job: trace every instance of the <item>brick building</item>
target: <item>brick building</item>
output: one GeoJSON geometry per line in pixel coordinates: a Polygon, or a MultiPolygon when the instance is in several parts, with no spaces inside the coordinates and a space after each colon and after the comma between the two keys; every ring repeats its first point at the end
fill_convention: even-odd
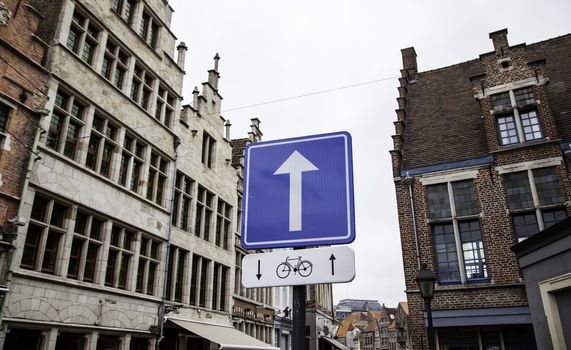
{"type": "Polygon", "coordinates": [[[9,270],[13,249],[12,243],[16,236],[18,227],[27,223],[26,219],[20,216],[19,208],[24,187],[27,187],[29,171],[32,163],[37,160],[36,140],[40,130],[38,126],[45,113],[43,107],[46,100],[48,72],[42,67],[48,45],[35,35],[40,21],[43,16],[36,8],[22,1],[10,0],[0,2],[0,304],[3,304],[5,294],[8,290],[8,282],[11,277],[9,270]]]}
{"type": "Polygon", "coordinates": [[[509,45],[506,29],[490,34],[494,50],[467,62],[426,72],[419,72],[414,48],[402,49],[403,67],[400,82],[392,161],[398,208],[406,287],[410,316],[409,330],[413,349],[419,349],[425,344],[422,301],[414,278],[423,262],[438,276],[432,307],[439,349],[451,349],[459,346],[465,349],[535,349],[535,343],[526,293],[516,256],[510,249],[513,245],[568,216],[571,191],[568,166],[571,136],[571,92],[571,34],[532,44],[509,45]]]}
{"type": "Polygon", "coordinates": [[[20,0],[0,3],[0,20],[8,18],[8,26],[0,26],[2,47],[0,107],[9,112],[2,143],[11,146],[2,150],[1,157],[18,165],[8,180],[2,166],[4,184],[14,182],[13,205],[4,217],[19,216],[16,242],[0,334],[6,339],[0,348],[54,350],[115,349],[128,350],[207,348],[223,344],[271,348],[271,328],[261,342],[231,327],[236,254],[234,240],[239,214],[238,169],[231,164],[232,154],[228,124],[220,114],[222,98],[218,90],[218,55],[201,90],[195,89],[191,105],[181,106],[186,46],[177,42],[169,27],[173,10],[167,1],[143,0],[86,1],[82,0],[20,0]],[[29,183],[20,182],[28,169],[29,150],[23,151],[16,141],[21,141],[35,153],[30,166],[29,183]],[[37,145],[33,143],[36,129],[40,130],[37,145]]]}

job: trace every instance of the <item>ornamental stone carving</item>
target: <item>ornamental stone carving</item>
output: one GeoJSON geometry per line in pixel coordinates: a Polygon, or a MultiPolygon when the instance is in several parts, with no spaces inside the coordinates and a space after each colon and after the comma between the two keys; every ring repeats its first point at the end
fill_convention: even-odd
{"type": "Polygon", "coordinates": [[[2,2],[0,2],[0,25],[5,26],[7,25],[9,21],[12,17],[12,13],[11,12],[6,5],[2,2]]]}

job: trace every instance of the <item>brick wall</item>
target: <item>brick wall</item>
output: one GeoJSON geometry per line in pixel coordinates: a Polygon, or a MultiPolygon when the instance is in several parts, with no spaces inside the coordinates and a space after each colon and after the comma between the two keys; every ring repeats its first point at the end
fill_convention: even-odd
{"type": "Polygon", "coordinates": [[[6,229],[6,221],[17,214],[19,202],[16,198],[20,197],[31,153],[32,146],[39,119],[38,110],[44,106],[46,100],[47,86],[46,88],[47,75],[41,66],[46,48],[43,42],[33,36],[41,20],[41,15],[25,1],[3,1],[13,15],[6,26],[0,26],[0,94],[4,103],[11,108],[5,129],[3,146],[0,152],[0,172],[2,179],[1,192],[10,196],[3,196],[0,200],[0,225],[6,229]]]}

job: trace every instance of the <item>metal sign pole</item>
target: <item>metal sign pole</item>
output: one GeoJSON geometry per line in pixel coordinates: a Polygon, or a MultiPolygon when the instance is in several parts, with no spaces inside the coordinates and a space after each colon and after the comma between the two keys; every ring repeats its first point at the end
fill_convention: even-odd
{"type": "Polygon", "coordinates": [[[306,285],[300,285],[296,286],[293,286],[293,329],[292,346],[293,350],[305,350],[305,339],[306,333],[305,329],[306,315],[306,285]]]}
{"type": "MultiPolygon", "coordinates": [[[[306,317],[306,292],[307,290],[306,285],[294,285],[293,288],[293,308],[292,312],[293,320],[293,326],[292,349],[295,350],[305,350],[305,339],[306,333],[305,329],[306,317]]],[[[298,250],[303,248],[294,248],[294,250],[298,250]]]]}

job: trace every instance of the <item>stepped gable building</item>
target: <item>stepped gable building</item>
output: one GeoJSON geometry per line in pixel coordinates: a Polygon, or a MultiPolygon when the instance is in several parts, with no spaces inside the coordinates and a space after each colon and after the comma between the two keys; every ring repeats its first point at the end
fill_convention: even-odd
{"type": "Polygon", "coordinates": [[[2,135],[1,167],[3,184],[14,188],[8,199],[14,202],[4,215],[18,228],[4,227],[16,236],[6,287],[9,291],[2,309],[1,348],[58,350],[109,349],[136,350],[190,348],[213,348],[221,344],[271,349],[271,333],[260,341],[232,328],[232,311],[235,276],[234,237],[238,215],[237,170],[231,163],[232,153],[227,122],[220,115],[218,55],[201,90],[195,89],[192,105],[181,107],[186,45],[177,42],[169,28],[173,11],[167,1],[145,0],[86,1],[82,0],[26,0],[0,2],[1,40],[0,121],[6,121],[2,135]],[[8,180],[2,164],[11,158],[19,173],[8,180]],[[30,153],[34,154],[27,174],[30,153]]]}
{"type": "MultiPolygon", "coordinates": [[[[47,97],[47,85],[48,73],[42,65],[44,61],[48,44],[41,40],[36,34],[42,15],[36,8],[25,2],[12,0],[0,2],[0,305],[2,305],[6,294],[9,290],[8,283],[10,276],[9,267],[13,251],[13,242],[16,237],[18,227],[26,224],[27,220],[19,214],[22,190],[28,186],[31,163],[38,161],[36,140],[39,136],[38,124],[46,113],[44,107],[47,97]]],[[[0,308],[0,320],[3,315],[0,308]]]]}
{"type": "Polygon", "coordinates": [[[516,255],[509,248],[568,216],[571,193],[569,170],[571,135],[571,34],[532,44],[509,45],[506,28],[490,34],[494,49],[470,61],[426,72],[419,71],[414,47],[402,49],[403,67],[400,82],[392,161],[392,166],[398,207],[406,286],[410,316],[409,330],[413,348],[420,349],[426,343],[423,319],[423,303],[414,277],[425,262],[438,277],[432,305],[434,324],[440,349],[460,344],[465,348],[505,348],[536,349],[527,297],[516,255]]]}

